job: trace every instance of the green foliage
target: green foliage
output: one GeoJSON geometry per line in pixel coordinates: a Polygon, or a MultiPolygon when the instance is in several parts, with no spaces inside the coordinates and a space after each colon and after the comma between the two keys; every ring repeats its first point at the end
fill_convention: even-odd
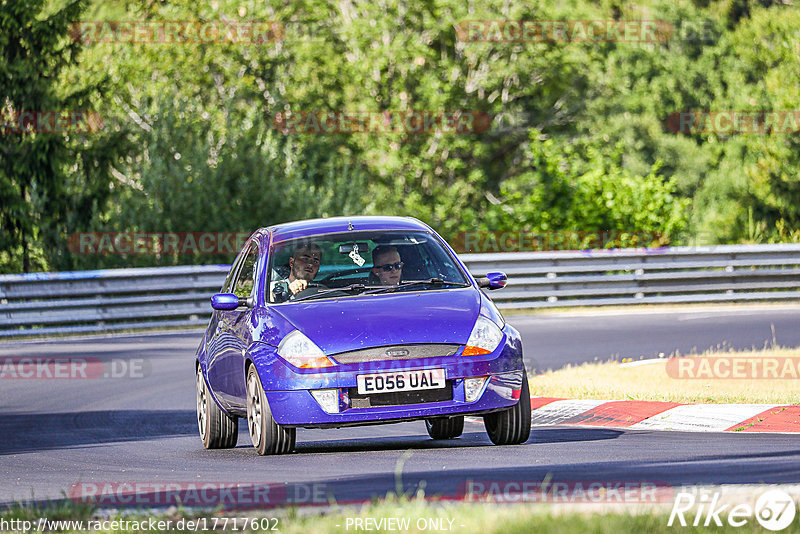
{"type": "Polygon", "coordinates": [[[538,234],[561,232],[579,237],[577,247],[596,240],[596,236],[606,232],[613,232],[612,243],[617,246],[665,245],[670,243],[670,236],[679,235],[686,225],[685,210],[688,200],[676,198],[674,180],[665,180],[658,174],[659,164],[655,164],[647,176],[635,175],[620,166],[617,159],[608,158],[593,149],[583,158],[568,146],[565,150],[550,139],[546,139],[534,133],[525,155],[526,172],[503,183],[500,201],[491,207],[486,217],[488,229],[532,232],[538,234]]]}
{"type": "MultiPolygon", "coordinates": [[[[700,239],[711,242],[772,242],[790,240],[800,232],[800,142],[797,131],[790,133],[727,135],[710,134],[701,136],[699,141],[716,163],[706,174],[694,198],[695,211],[692,225],[700,239]]],[[[713,52],[722,67],[720,71],[723,88],[706,107],[713,109],[792,111],[800,109],[800,16],[799,10],[782,10],[781,17],[775,16],[775,8],[752,7],[749,18],[740,20],[735,32],[729,32],[724,35],[713,52]]]]}
{"type": "Polygon", "coordinates": [[[781,2],[751,1],[648,0],[634,4],[579,0],[530,2],[431,0],[420,3],[397,0],[334,2],[329,0],[259,1],[92,2],[84,13],[76,2],[44,14],[44,0],[0,1],[1,43],[0,86],[13,109],[93,108],[104,117],[102,131],[80,136],[1,136],[0,141],[0,271],[230,261],[230,256],[75,256],[65,249],[66,236],[76,231],[244,232],[286,220],[361,213],[413,215],[450,237],[474,229],[549,232],[618,232],[622,244],[639,245],[636,235],[653,234],[658,244],[784,241],[800,237],[800,149],[797,135],[700,133],[676,134],[666,124],[671,113],[690,110],[800,110],[800,10],[781,2]],[[282,41],[267,43],[95,43],[81,47],[65,38],[68,22],[78,20],[174,21],[178,20],[279,21],[287,31],[282,41]],[[495,117],[488,132],[285,134],[273,124],[277,113],[289,111],[480,111],[495,117]],[[454,30],[462,20],[660,20],[674,30],[663,42],[466,42],[454,30]]]}
{"type": "MultiPolygon", "coordinates": [[[[110,165],[126,147],[124,131],[93,135],[73,131],[27,133],[10,126],[0,133],[0,252],[0,269],[4,271],[23,271],[70,267],[66,245],[66,235],[88,223],[95,215],[104,211],[109,194],[110,165]]],[[[17,117],[24,112],[91,112],[93,100],[102,94],[105,86],[102,79],[68,81],[75,73],[80,46],[67,38],[69,23],[77,19],[83,6],[82,1],[74,1],[52,13],[46,13],[44,0],[26,0],[15,2],[3,2],[0,12],[0,94],[3,98],[0,110],[5,123],[19,124],[17,117]]]]}

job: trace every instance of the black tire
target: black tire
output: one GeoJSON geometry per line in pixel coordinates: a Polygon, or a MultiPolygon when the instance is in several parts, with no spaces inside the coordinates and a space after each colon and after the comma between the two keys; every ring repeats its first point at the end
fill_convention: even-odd
{"type": "Polygon", "coordinates": [[[196,408],[199,433],[204,447],[208,449],[219,449],[236,447],[238,436],[238,417],[229,416],[219,407],[208,391],[202,371],[199,364],[196,368],[196,387],[197,399],[196,408]]]}
{"type": "Polygon", "coordinates": [[[484,420],[485,427],[491,441],[497,445],[508,445],[525,443],[530,436],[531,428],[531,409],[529,388],[527,375],[523,370],[523,382],[519,402],[514,406],[506,410],[485,415],[484,420]]]}
{"type": "Polygon", "coordinates": [[[425,421],[428,434],[435,440],[441,440],[457,438],[462,435],[464,426],[464,416],[455,416],[457,417],[428,419],[425,421]]]}
{"type": "Polygon", "coordinates": [[[248,368],[246,385],[247,401],[247,412],[248,430],[254,447],[259,455],[272,455],[289,453],[294,449],[296,436],[296,429],[283,427],[277,424],[272,415],[259,376],[253,364],[248,368]]]}

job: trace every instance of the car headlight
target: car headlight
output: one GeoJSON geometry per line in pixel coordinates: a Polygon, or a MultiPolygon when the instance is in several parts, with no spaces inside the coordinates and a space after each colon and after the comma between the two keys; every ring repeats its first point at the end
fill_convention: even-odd
{"type": "Polygon", "coordinates": [[[495,350],[502,340],[503,336],[502,332],[495,323],[483,316],[479,315],[466,344],[463,355],[467,356],[488,354],[495,350]]]}
{"type": "Polygon", "coordinates": [[[306,336],[298,330],[294,330],[284,337],[280,343],[277,352],[279,356],[294,366],[300,368],[321,368],[337,365],[326,357],[322,350],[306,336]]]}

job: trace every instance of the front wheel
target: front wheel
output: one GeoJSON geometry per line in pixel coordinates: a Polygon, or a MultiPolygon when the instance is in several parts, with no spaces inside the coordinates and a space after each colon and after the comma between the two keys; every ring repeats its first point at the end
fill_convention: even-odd
{"type": "Polygon", "coordinates": [[[453,439],[462,435],[464,426],[464,416],[455,416],[457,417],[427,419],[425,422],[428,433],[430,437],[436,440],[453,439]]]}
{"type": "Polygon", "coordinates": [[[523,370],[523,380],[519,402],[514,406],[506,410],[485,415],[484,420],[485,427],[491,441],[497,445],[508,445],[525,443],[530,436],[531,426],[531,407],[528,380],[525,372],[523,370]]]}
{"type": "Polygon", "coordinates": [[[196,369],[196,389],[197,399],[196,406],[198,426],[202,442],[205,448],[212,449],[230,448],[235,447],[238,437],[238,418],[230,416],[221,410],[208,391],[200,365],[196,369]]]}
{"type": "Polygon", "coordinates": [[[284,454],[292,451],[295,444],[296,428],[286,428],[279,425],[274,420],[255,366],[251,365],[248,370],[247,377],[247,417],[250,436],[254,447],[260,455],[284,454]]]}

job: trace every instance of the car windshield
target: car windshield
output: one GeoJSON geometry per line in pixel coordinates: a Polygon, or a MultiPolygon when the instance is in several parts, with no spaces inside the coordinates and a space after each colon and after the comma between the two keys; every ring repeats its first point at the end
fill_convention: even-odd
{"type": "Polygon", "coordinates": [[[453,257],[433,234],[416,231],[364,231],[323,235],[280,242],[274,245],[270,255],[269,282],[270,302],[277,303],[365,294],[382,294],[409,291],[440,290],[466,286],[470,283],[453,257]]]}

